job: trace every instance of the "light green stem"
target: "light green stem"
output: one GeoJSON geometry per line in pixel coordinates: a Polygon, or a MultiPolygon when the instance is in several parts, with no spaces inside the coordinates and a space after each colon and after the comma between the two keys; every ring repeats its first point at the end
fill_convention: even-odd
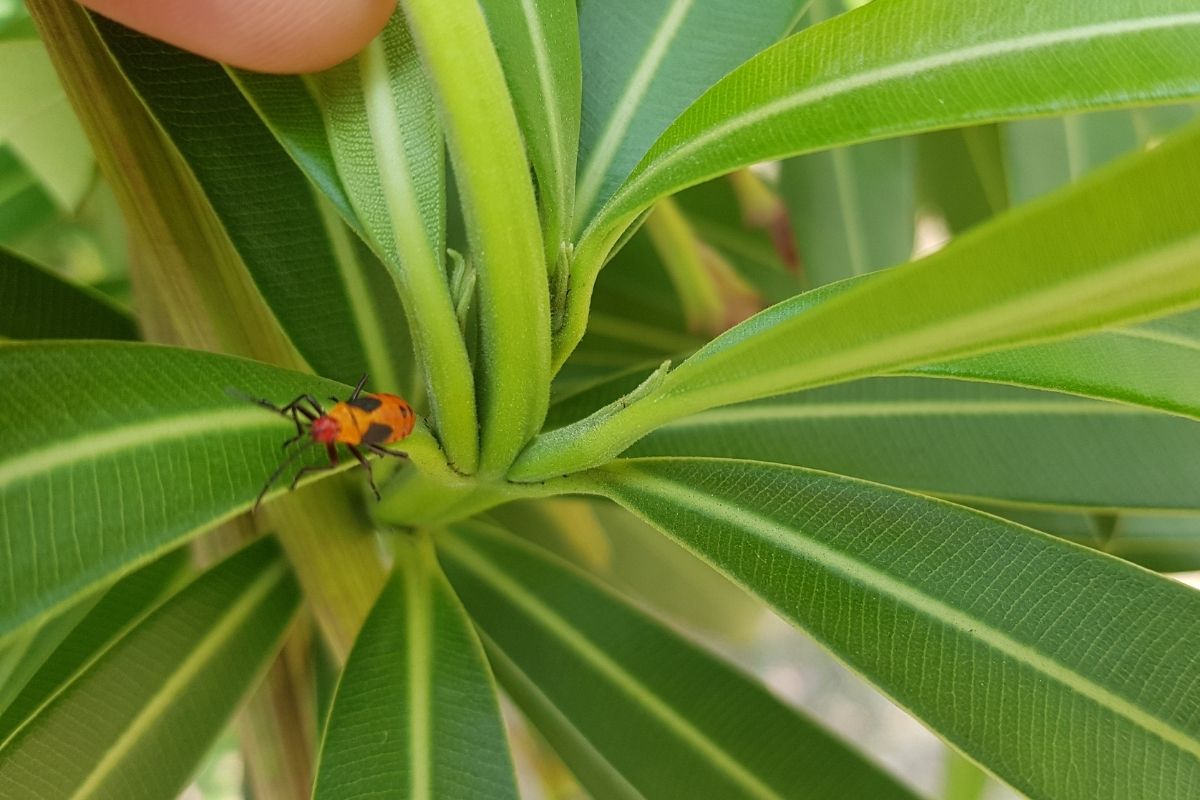
{"type": "Polygon", "coordinates": [[[480,472],[485,476],[501,474],[542,424],[548,405],[550,373],[550,322],[548,273],[528,159],[501,67],[490,39],[485,19],[475,0],[403,0],[402,4],[419,51],[431,78],[459,187],[471,250],[470,257],[478,272],[481,355],[479,366],[482,446],[480,472]]]}

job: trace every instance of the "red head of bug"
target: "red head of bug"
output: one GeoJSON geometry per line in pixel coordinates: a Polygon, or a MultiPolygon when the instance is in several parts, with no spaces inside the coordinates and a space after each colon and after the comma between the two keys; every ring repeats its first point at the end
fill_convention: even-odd
{"type": "Polygon", "coordinates": [[[288,418],[295,424],[297,434],[284,443],[284,450],[303,439],[309,439],[286,457],[261,490],[255,504],[255,509],[280,474],[300,456],[307,446],[323,444],[328,455],[329,466],[307,465],[298,470],[291,483],[292,490],[304,474],[338,466],[338,445],[345,446],[368,473],[368,481],[377,499],[381,497],[372,477],[370,463],[360,448],[381,456],[407,457],[405,453],[389,449],[387,445],[407,437],[415,426],[415,416],[408,403],[394,394],[362,394],[368,376],[364,374],[348,400],[340,401],[334,398],[335,405],[327,411],[314,397],[305,393],[281,408],[266,400],[250,398],[253,402],[288,418]]]}
{"type": "Polygon", "coordinates": [[[328,444],[337,441],[341,427],[338,421],[329,415],[323,415],[312,421],[310,428],[310,433],[313,440],[319,443],[323,443],[328,444]]]}

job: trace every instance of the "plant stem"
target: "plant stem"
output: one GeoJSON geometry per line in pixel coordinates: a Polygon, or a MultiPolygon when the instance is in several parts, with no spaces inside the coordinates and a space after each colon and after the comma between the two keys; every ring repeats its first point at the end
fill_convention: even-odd
{"type": "Polygon", "coordinates": [[[403,0],[402,4],[419,51],[432,80],[460,192],[471,251],[469,256],[477,270],[481,348],[479,367],[481,442],[480,474],[486,477],[500,475],[542,425],[548,405],[550,374],[550,318],[548,272],[528,160],[500,63],[493,47],[483,13],[475,0],[403,0]]]}

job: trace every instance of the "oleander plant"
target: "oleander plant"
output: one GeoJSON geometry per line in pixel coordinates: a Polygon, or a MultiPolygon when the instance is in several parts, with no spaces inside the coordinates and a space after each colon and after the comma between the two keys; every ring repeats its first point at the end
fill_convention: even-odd
{"type": "Polygon", "coordinates": [[[1200,181],[1200,9],[1194,0],[402,0],[382,33],[361,54],[325,72],[303,76],[248,73],[177,50],[61,0],[28,0],[0,22],[0,657],[0,798],[174,798],[190,783],[218,739],[236,737],[252,798],[517,798],[568,798],[915,798],[913,781],[787,703],[722,653],[766,607],[788,621],[943,740],[960,764],[943,797],[980,798],[985,774],[1030,798],[1144,800],[1200,798],[1200,591],[1167,574],[1200,569],[1200,181]],[[305,446],[309,424],[266,409],[305,394],[330,408],[366,374],[366,391],[403,395],[419,417],[398,458],[369,456],[380,500],[343,444],[335,468],[292,474],[328,463],[326,448],[305,446]]]}

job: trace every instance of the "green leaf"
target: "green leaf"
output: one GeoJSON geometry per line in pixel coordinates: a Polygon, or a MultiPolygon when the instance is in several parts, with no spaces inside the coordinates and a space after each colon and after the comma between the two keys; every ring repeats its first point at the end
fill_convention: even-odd
{"type": "MultiPolygon", "coordinates": [[[[912,253],[915,222],[915,141],[909,137],[835,149],[783,161],[780,179],[780,191],[789,208],[791,222],[808,286],[813,288],[846,278],[907,261],[912,253]]],[[[809,25],[825,21],[846,10],[841,0],[814,0],[809,13],[809,25]]]]}
{"type": "Polygon", "coordinates": [[[1162,799],[1191,797],[1200,781],[1200,686],[1195,679],[1194,652],[1200,637],[1200,595],[1190,588],[1100,554],[976,512],[881,486],[795,468],[753,462],[683,459],[617,461],[576,483],[617,500],[737,580],[824,644],[968,756],[1030,796],[1088,800],[1098,797],[1162,799]]]}
{"type": "Polygon", "coordinates": [[[0,41],[4,41],[28,39],[36,39],[38,35],[37,31],[23,3],[16,0],[6,0],[5,4],[0,4],[0,41]]]}
{"type": "Polygon", "coordinates": [[[945,754],[945,770],[944,787],[941,796],[944,800],[982,800],[988,780],[987,774],[972,762],[949,748],[945,754]]]}
{"type": "Polygon", "coordinates": [[[920,367],[917,371],[922,374],[992,381],[1047,388],[1114,400],[1200,419],[1200,311],[1192,311],[1155,320],[1136,326],[1099,332],[1069,340],[997,352],[971,358],[920,367]]]}
{"type": "Polygon", "coordinates": [[[751,4],[731,4],[717,0],[584,0],[579,19],[583,69],[583,106],[577,202],[577,227],[582,228],[596,209],[608,199],[674,118],[722,76],[791,31],[809,0],[760,0],[751,4]]]}
{"type": "MultiPolygon", "coordinates": [[[[475,471],[478,455],[475,389],[467,349],[460,332],[445,269],[444,145],[428,80],[424,74],[404,15],[397,9],[382,32],[359,56],[313,78],[328,133],[332,156],[349,196],[349,201],[376,252],[388,266],[400,294],[426,382],[432,412],[450,458],[463,472],[475,471]]],[[[303,109],[310,100],[306,87],[294,78],[277,78],[277,82],[292,82],[294,108],[303,109]]]]}
{"type": "Polygon", "coordinates": [[[909,137],[835,149],[784,161],[779,186],[790,211],[792,225],[809,284],[814,287],[907,261],[912,253],[916,219],[915,196],[915,142],[909,137]]]}
{"type": "Polygon", "coordinates": [[[725,641],[746,642],[754,636],[764,612],[758,601],[683,548],[616,504],[592,498],[568,498],[557,497],[508,504],[489,511],[487,518],[577,566],[625,596],[690,629],[715,634],[725,641]]]}
{"type": "Polygon", "coordinates": [[[925,133],[917,137],[918,159],[918,190],[922,202],[941,214],[952,234],[962,232],[1009,208],[1009,190],[1005,170],[1006,165],[998,125],[992,124],[925,133]]]}
{"type": "Polygon", "coordinates": [[[1023,2],[962,2],[949,9],[939,0],[887,0],[867,5],[790,37],[727,76],[667,129],[592,227],[598,231],[629,217],[659,197],[740,166],[830,146],[924,130],[1080,108],[1191,98],[1200,93],[1200,15],[1189,0],[1116,0],[1102,4],[1054,4],[1031,11],[1023,2]]]}
{"type": "Polygon", "coordinates": [[[60,691],[0,747],[0,794],[24,798],[170,797],[180,791],[245,694],[268,665],[298,607],[301,594],[272,540],[264,539],[209,570],[156,610],[60,691]]]}
{"type": "Polygon", "coordinates": [[[1087,514],[1013,507],[998,507],[981,504],[980,509],[1031,528],[1049,533],[1160,572],[1183,572],[1200,570],[1200,515],[1190,514],[1181,515],[1087,514]]]}
{"type": "Polygon", "coordinates": [[[674,121],[611,200],[598,212],[578,241],[565,326],[555,341],[556,364],[561,362],[582,333],[591,285],[621,232],[658,198],[745,165],[856,142],[949,127],[1093,107],[1187,99],[1200,94],[1200,16],[1191,0],[1113,0],[1103,3],[1054,3],[1032,9],[1022,0],[974,0],[947,7],[944,0],[880,0],[793,35],[728,75],[674,121]]]}
{"type": "Polygon", "coordinates": [[[487,800],[517,797],[514,776],[495,690],[482,650],[469,621],[438,566],[429,542],[404,543],[396,568],[361,631],[339,683],[327,723],[313,797],[318,800],[374,795],[407,798],[478,798],[487,800]]]}
{"type": "Polygon", "coordinates": [[[474,0],[402,0],[417,47],[434,88],[459,191],[470,247],[469,255],[477,275],[479,333],[480,469],[489,476],[502,473],[540,428],[548,405],[550,373],[550,313],[548,271],[528,162],[516,116],[481,8],[474,0]]]}
{"type": "Polygon", "coordinates": [[[1195,422],[1118,404],[985,383],[900,377],[871,379],[705,412],[672,423],[651,433],[626,452],[632,456],[719,456],[804,466],[962,500],[1101,509],[1200,511],[1200,427],[1195,422]]]}
{"type": "MultiPolygon", "coordinates": [[[[0,458],[0,552],[9,553],[0,569],[0,636],[53,612],[72,599],[148,561],[196,533],[247,510],[283,457],[279,445],[295,431],[289,421],[225,392],[230,389],[283,404],[304,391],[320,396],[348,394],[344,385],[241,359],[158,346],[110,343],[31,343],[0,346],[0,417],[23,420],[8,435],[0,458]]],[[[410,437],[405,447],[416,456],[419,446],[423,433],[410,437]]],[[[325,460],[314,448],[296,467],[325,460]]]]}
{"type": "Polygon", "coordinates": [[[43,45],[37,40],[6,40],[0,36],[0,73],[6,77],[0,84],[0,142],[10,146],[53,198],[61,210],[72,211],[77,207],[90,187],[94,176],[94,160],[86,137],[70,106],[43,45]]]}
{"type": "Polygon", "coordinates": [[[538,194],[547,264],[555,264],[561,244],[570,240],[575,190],[575,165],[579,141],[581,106],[581,71],[579,21],[575,3],[570,0],[482,0],[481,4],[512,97],[512,101],[538,182],[538,194]]]}
{"type": "Polygon", "coordinates": [[[136,324],[131,316],[98,292],[82,285],[71,282],[0,247],[0,337],[16,339],[67,338],[138,339],[136,324]]]}
{"type": "Polygon", "coordinates": [[[318,374],[352,384],[368,369],[354,305],[335,241],[331,241],[328,215],[323,213],[308,182],[219,65],[121,27],[101,17],[94,17],[96,26],[117,63],[187,163],[266,302],[301,355],[318,374]]]}
{"type": "Polygon", "coordinates": [[[9,707],[62,641],[89,612],[96,603],[97,595],[84,597],[58,615],[48,620],[40,626],[27,628],[0,641],[0,737],[1,743],[12,730],[9,707]]]}
{"type": "MultiPolygon", "coordinates": [[[[0,743],[5,740],[78,674],[82,672],[141,621],[175,588],[187,571],[189,556],[186,548],[177,548],[125,577],[106,590],[86,598],[61,616],[51,621],[45,628],[58,628],[62,634],[54,638],[51,649],[26,682],[13,686],[13,702],[0,702],[0,743]]],[[[37,637],[43,638],[42,628],[37,637]]]]}
{"type": "Polygon", "coordinates": [[[668,421],[712,407],[1086,332],[1200,305],[1200,205],[1193,202],[1193,187],[1200,183],[1200,128],[1195,128],[1144,154],[1132,157],[1044,201],[1015,209],[928,257],[857,282],[829,286],[776,305],[717,338],[678,367],[641,401],[539,438],[527,449],[511,474],[525,480],[603,463],[648,431],[668,421]]]}
{"type": "Polygon", "coordinates": [[[1004,131],[1005,157],[1014,203],[1022,203],[1046,194],[1081,177],[1098,166],[1136,148],[1139,143],[1132,115],[1123,110],[1081,115],[1019,121],[1007,124],[1004,131]]]}
{"type": "Polygon", "coordinates": [[[0,244],[18,246],[24,243],[30,235],[36,232],[56,217],[57,211],[53,200],[40,183],[17,157],[9,146],[0,143],[0,244]]]}
{"type": "Polygon", "coordinates": [[[620,794],[659,797],[781,798],[794,796],[801,785],[806,797],[910,797],[914,796],[849,748],[769,695],[763,688],[639,612],[580,573],[487,526],[466,523],[437,540],[450,577],[483,635],[503,683],[595,796],[611,796],[602,790],[615,778],[596,783],[588,779],[595,773],[616,772],[630,787],[620,794]],[[556,731],[570,729],[566,747],[560,747],[556,731]]]}

